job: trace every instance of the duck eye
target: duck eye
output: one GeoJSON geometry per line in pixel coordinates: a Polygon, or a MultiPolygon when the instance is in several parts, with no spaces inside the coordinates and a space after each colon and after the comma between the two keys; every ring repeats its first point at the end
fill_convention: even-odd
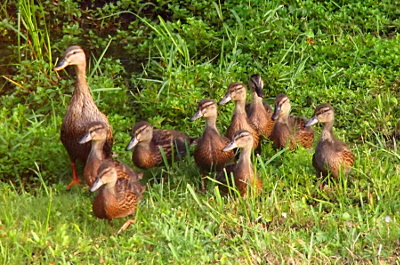
{"type": "Polygon", "coordinates": [[[329,111],[329,109],[324,109],[320,110],[319,114],[323,114],[329,111]]]}
{"type": "Polygon", "coordinates": [[[106,169],[102,171],[99,175],[99,177],[102,177],[111,171],[111,168],[106,168],[106,169]]]}
{"type": "Polygon", "coordinates": [[[237,86],[234,90],[236,92],[241,90],[243,88],[241,86],[237,86]]]}

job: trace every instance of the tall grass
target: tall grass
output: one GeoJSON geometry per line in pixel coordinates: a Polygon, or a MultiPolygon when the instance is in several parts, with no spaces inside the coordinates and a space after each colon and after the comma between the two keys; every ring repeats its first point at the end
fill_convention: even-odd
{"type": "Polygon", "coordinates": [[[42,1],[24,0],[20,0],[15,4],[18,10],[17,15],[17,25],[16,27],[6,21],[5,22],[7,27],[15,32],[17,36],[17,45],[20,49],[18,51],[19,64],[24,59],[37,60],[41,60],[50,64],[53,62],[51,48],[50,36],[48,26],[49,24],[46,20],[47,14],[43,5],[42,6],[42,1]]]}

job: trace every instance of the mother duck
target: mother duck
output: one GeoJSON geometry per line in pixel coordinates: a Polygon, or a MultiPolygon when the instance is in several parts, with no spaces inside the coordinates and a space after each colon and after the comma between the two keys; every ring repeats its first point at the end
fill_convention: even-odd
{"type": "Polygon", "coordinates": [[[79,142],[82,138],[88,132],[90,123],[95,122],[101,122],[105,124],[107,132],[107,138],[104,147],[104,151],[107,157],[111,156],[111,152],[113,141],[112,129],[107,118],[97,107],[91,95],[86,78],[86,57],[82,48],[78,46],[70,46],[65,52],[65,54],[53,70],[59,71],[71,65],[75,65],[76,79],[75,88],[61,127],[61,134],[60,138],[69,155],[71,163],[73,177],[72,181],[68,184],[67,189],[70,189],[72,186],[81,182],[76,171],[76,161],[80,160],[84,165],[91,149],[91,145],[89,142],[85,144],[79,144],[79,142]]]}

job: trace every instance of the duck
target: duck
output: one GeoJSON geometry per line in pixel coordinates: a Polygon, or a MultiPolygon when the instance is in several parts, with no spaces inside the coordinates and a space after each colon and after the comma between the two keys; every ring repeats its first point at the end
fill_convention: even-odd
{"type": "Polygon", "coordinates": [[[197,140],[197,144],[193,154],[195,162],[199,168],[202,176],[202,191],[205,191],[204,175],[209,172],[214,171],[220,171],[229,163],[234,159],[235,154],[233,150],[227,151],[221,151],[230,141],[227,137],[221,135],[216,125],[218,105],[213,99],[203,99],[198,103],[197,112],[189,119],[192,122],[203,117],[206,119],[206,125],[202,136],[197,140]]]}
{"type": "Polygon", "coordinates": [[[98,191],[94,198],[92,208],[94,215],[100,219],[107,219],[112,226],[112,219],[120,218],[124,218],[131,215],[133,218],[126,221],[116,233],[119,234],[135,222],[135,216],[137,207],[142,198],[143,193],[146,188],[140,181],[143,177],[143,173],[137,173],[124,164],[123,165],[118,161],[112,159],[108,159],[103,161],[103,162],[98,169],[98,173],[95,181],[90,189],[91,192],[98,191]]]}
{"type": "Polygon", "coordinates": [[[86,58],[84,50],[79,46],[71,46],[66,49],[63,57],[53,69],[55,71],[59,71],[71,65],[75,66],[76,77],[75,88],[61,126],[60,140],[66,149],[70,159],[72,172],[72,180],[67,187],[68,191],[74,185],[81,183],[76,170],[76,162],[80,161],[84,166],[86,162],[91,149],[91,143],[79,144],[79,142],[88,131],[90,122],[100,121],[105,125],[107,134],[103,149],[106,157],[110,157],[112,153],[113,137],[112,130],[106,115],[101,112],[97,107],[93,99],[88,86],[86,78],[86,58]]]}
{"type": "MultiPolygon", "coordinates": [[[[251,161],[251,155],[253,148],[253,134],[246,130],[238,130],[233,136],[231,142],[222,149],[222,151],[227,152],[237,148],[241,150],[238,161],[235,165],[228,165],[226,169],[224,173],[218,176],[217,180],[221,180],[221,175],[225,176],[225,172],[226,172],[228,176],[231,171],[234,176],[234,181],[239,193],[242,197],[246,197],[249,193],[250,190],[253,195],[258,195],[262,192],[263,184],[259,176],[255,175],[254,167],[251,161]]],[[[227,182],[222,180],[221,182],[223,183],[227,182]]]]}
{"type": "Polygon", "coordinates": [[[184,133],[176,130],[164,129],[154,129],[148,121],[140,121],[134,125],[131,136],[131,140],[125,148],[126,151],[133,149],[132,162],[139,168],[145,170],[161,165],[163,162],[163,156],[160,150],[160,147],[162,149],[168,162],[176,161],[181,159],[186,155],[187,145],[191,144],[196,140],[184,133]]]}
{"type": "Polygon", "coordinates": [[[316,146],[312,161],[313,166],[316,171],[317,178],[327,177],[329,175],[337,179],[342,171],[347,177],[354,163],[354,155],[346,143],[337,138],[333,132],[334,116],[334,110],[332,106],[328,104],[323,104],[316,107],[314,114],[310,120],[304,126],[309,127],[319,122],[324,124],[323,125],[321,136],[316,146]]]}
{"type": "Polygon", "coordinates": [[[289,116],[291,108],[290,100],[286,94],[280,94],[276,96],[274,113],[272,117],[276,122],[269,138],[273,143],[275,149],[279,149],[284,148],[288,145],[290,150],[292,150],[298,145],[302,146],[305,148],[312,148],[315,132],[311,127],[306,127],[304,126],[307,121],[305,118],[299,117],[293,115],[289,116]]]}
{"type": "Polygon", "coordinates": [[[273,110],[270,105],[262,101],[262,99],[264,96],[263,88],[264,86],[264,82],[259,74],[255,74],[250,77],[249,86],[252,92],[252,102],[246,105],[246,111],[248,118],[250,122],[259,134],[267,138],[271,135],[275,122],[276,121],[272,120],[273,110]]]}
{"type": "Polygon", "coordinates": [[[104,123],[99,121],[95,121],[88,124],[88,132],[82,138],[79,142],[79,144],[84,144],[91,141],[91,149],[86,162],[84,169],[84,178],[86,183],[90,188],[93,184],[97,176],[98,169],[105,159],[109,159],[111,158],[104,150],[104,145],[107,139],[107,127],[104,123]]]}
{"type": "Polygon", "coordinates": [[[249,119],[245,110],[246,100],[246,90],[247,92],[246,86],[242,83],[234,82],[229,85],[228,90],[224,97],[220,100],[218,104],[221,105],[225,104],[232,100],[235,101],[235,107],[234,112],[232,116],[230,125],[228,128],[225,136],[229,139],[233,139],[232,138],[236,131],[241,130],[246,130],[253,135],[253,147],[256,149],[259,143],[259,135],[256,130],[253,126],[249,119]]]}

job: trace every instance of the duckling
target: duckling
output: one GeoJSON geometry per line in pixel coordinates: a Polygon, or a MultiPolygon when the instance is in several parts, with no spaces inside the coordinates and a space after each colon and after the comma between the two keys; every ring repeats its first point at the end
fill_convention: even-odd
{"type": "Polygon", "coordinates": [[[190,144],[194,141],[191,137],[184,133],[175,130],[159,129],[153,130],[152,126],[146,121],[139,122],[133,127],[131,140],[126,148],[127,151],[134,148],[132,159],[134,164],[141,169],[148,169],[156,166],[162,164],[163,160],[162,154],[160,151],[160,147],[165,154],[168,162],[181,159],[186,155],[186,143],[190,144]]]}
{"type": "Polygon", "coordinates": [[[236,131],[241,130],[246,130],[253,135],[253,147],[257,149],[259,142],[259,135],[256,130],[252,125],[248,118],[247,114],[245,110],[246,100],[246,88],[244,84],[236,82],[229,84],[228,90],[225,96],[219,101],[218,105],[225,104],[231,100],[235,101],[235,109],[233,115],[231,119],[231,123],[227,130],[226,135],[227,138],[232,139],[232,138],[236,131]]]}
{"type": "MultiPolygon", "coordinates": [[[[117,161],[110,159],[104,161],[98,169],[98,175],[90,190],[92,192],[99,190],[94,199],[92,208],[95,216],[101,219],[107,219],[112,225],[112,219],[119,218],[123,218],[130,215],[135,216],[137,206],[140,201],[145,190],[145,186],[139,182],[144,173],[136,173],[131,169],[117,161]]],[[[133,219],[128,219],[118,231],[119,234],[136,221],[133,219]]]]}
{"type": "Polygon", "coordinates": [[[81,181],[78,176],[76,170],[76,161],[78,160],[85,164],[89,155],[91,147],[91,143],[79,144],[79,142],[88,131],[90,123],[96,121],[102,122],[105,126],[107,134],[106,140],[103,147],[104,152],[107,157],[111,156],[111,152],[113,141],[113,134],[107,118],[97,107],[91,95],[86,79],[86,59],[85,54],[82,48],[78,46],[70,46],[65,52],[64,56],[54,68],[55,71],[59,71],[70,65],[75,65],[76,79],[75,88],[61,126],[61,134],[60,138],[70,157],[73,178],[66,188],[70,189],[72,185],[79,184],[81,181]]]}
{"type": "Polygon", "coordinates": [[[229,144],[222,149],[222,151],[229,151],[235,148],[240,148],[241,152],[239,158],[236,165],[233,170],[235,180],[235,184],[242,198],[248,194],[248,188],[251,187],[253,188],[256,195],[260,194],[264,185],[258,175],[257,177],[255,174],[253,165],[251,161],[251,156],[253,144],[253,135],[249,132],[245,130],[239,130],[233,135],[232,140],[229,144]]]}
{"type": "Polygon", "coordinates": [[[252,93],[252,102],[246,105],[246,110],[249,120],[260,136],[261,135],[269,137],[273,129],[275,122],[272,118],[273,112],[272,108],[266,103],[262,101],[264,94],[263,90],[264,84],[262,79],[260,75],[256,74],[251,76],[249,83],[252,93]]]}
{"type": "Polygon", "coordinates": [[[304,127],[305,122],[306,124],[306,119],[294,116],[289,116],[290,111],[291,107],[290,101],[287,95],[281,94],[276,96],[275,105],[275,110],[272,119],[277,121],[276,122],[269,138],[273,141],[275,149],[284,148],[288,143],[291,151],[297,146],[295,145],[300,145],[306,148],[311,148],[314,140],[314,130],[310,127],[304,127]]]}
{"type": "Polygon", "coordinates": [[[313,117],[304,125],[308,127],[313,125],[320,121],[323,125],[321,137],[317,144],[315,152],[313,156],[313,165],[316,171],[317,177],[327,177],[330,173],[333,178],[339,178],[340,172],[344,172],[345,176],[347,177],[354,163],[354,155],[346,144],[335,136],[333,132],[334,116],[334,110],[332,106],[328,104],[323,104],[316,107],[313,117]]]}
{"type": "Polygon", "coordinates": [[[84,170],[84,177],[86,184],[90,187],[92,186],[97,176],[97,172],[100,165],[102,164],[103,160],[107,158],[105,153],[103,149],[107,136],[107,132],[104,123],[100,122],[91,122],[89,125],[89,130],[85,136],[79,141],[80,145],[91,141],[91,150],[88,156],[84,170]]]}
{"type": "MultiPolygon", "coordinates": [[[[199,102],[197,111],[191,119],[190,117],[190,121],[194,121],[202,117],[206,118],[206,126],[202,136],[197,141],[197,145],[194,151],[194,159],[201,172],[202,176],[207,173],[214,170],[219,171],[223,169],[225,165],[233,159],[234,155],[234,151],[232,150],[225,152],[221,150],[230,142],[228,138],[221,136],[216,126],[217,114],[217,104],[214,100],[208,99],[204,99],[199,102]]],[[[205,187],[204,178],[202,177],[202,191],[205,191],[205,187]]]]}

